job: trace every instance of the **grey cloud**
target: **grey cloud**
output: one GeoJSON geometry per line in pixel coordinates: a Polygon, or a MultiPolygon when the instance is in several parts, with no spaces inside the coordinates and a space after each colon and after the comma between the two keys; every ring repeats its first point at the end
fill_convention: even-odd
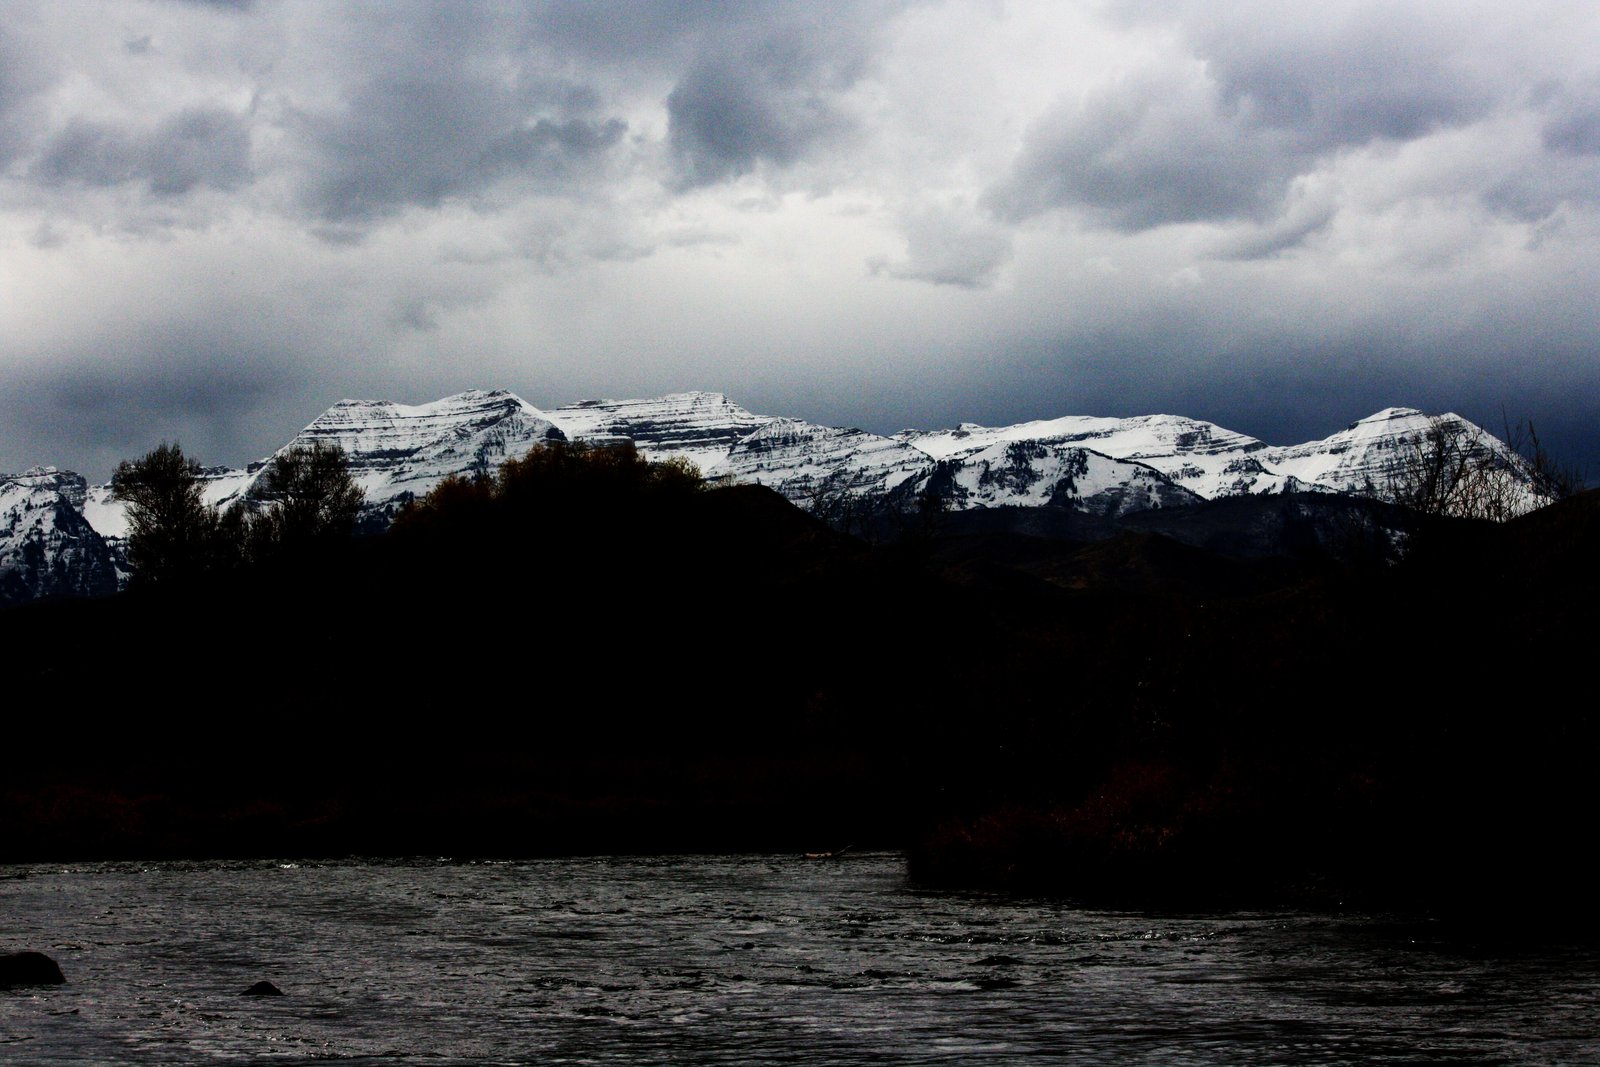
{"type": "Polygon", "coordinates": [[[743,174],[760,162],[789,166],[851,125],[837,99],[865,72],[879,23],[898,3],[864,0],[820,7],[753,1],[718,4],[655,1],[635,4],[555,4],[532,7],[397,5],[367,11],[368,36],[391,43],[381,54],[352,56],[348,91],[341,108],[292,110],[289,129],[310,151],[305,163],[304,201],[319,219],[348,231],[407,206],[434,207],[448,198],[479,195],[504,180],[522,179],[540,193],[580,195],[605,176],[605,166],[629,130],[613,102],[640,88],[666,92],[671,183],[685,189],[743,174]],[[581,67],[581,82],[565,75],[581,67]]]}
{"type": "Polygon", "coordinates": [[[254,458],[261,436],[251,422],[265,415],[275,423],[302,419],[297,396],[303,376],[295,372],[291,356],[269,339],[214,323],[188,322],[135,339],[118,335],[102,349],[64,350],[49,366],[9,373],[0,388],[0,402],[13,417],[0,436],[0,444],[9,454],[76,466],[90,478],[104,478],[117,460],[139,455],[163,439],[183,441],[187,452],[206,463],[240,463],[254,458]]]}
{"type": "Polygon", "coordinates": [[[1565,204],[1600,205],[1600,79],[1592,77],[1568,82],[1552,81],[1536,87],[1529,106],[1539,123],[1539,143],[1544,152],[1511,152],[1495,157],[1500,165],[1498,179],[1479,192],[1480,201],[1495,213],[1525,222],[1558,222],[1552,218],[1565,204]]]}
{"type": "Polygon", "coordinates": [[[813,54],[864,54],[882,23],[917,0],[834,0],[826,5],[793,3],[786,0],[622,0],[590,0],[578,3],[546,3],[528,9],[527,34],[546,43],[558,53],[604,64],[661,65],[664,69],[680,70],[695,59],[773,46],[809,48],[813,54]]]}
{"type": "Polygon", "coordinates": [[[1550,123],[1544,131],[1544,141],[1548,148],[1571,154],[1600,154],[1600,109],[1593,111],[1567,114],[1550,123]]]}
{"type": "Polygon", "coordinates": [[[132,180],[137,174],[136,152],[131,136],[109,125],[76,120],[53,137],[33,169],[35,179],[47,184],[59,184],[76,181],[98,186],[109,186],[132,180]]]}
{"type": "Polygon", "coordinates": [[[1556,156],[1512,161],[1505,176],[1481,192],[1480,201],[1496,214],[1531,223],[1549,219],[1565,204],[1600,204],[1600,155],[1556,156]]]}
{"type": "Polygon", "coordinates": [[[627,130],[627,124],[619,119],[598,121],[574,119],[559,123],[543,117],[530,126],[512,130],[491,141],[480,154],[480,162],[487,175],[515,172],[534,177],[542,184],[560,184],[582,170],[583,163],[601,155],[620,142],[627,130]]]}
{"type": "Polygon", "coordinates": [[[140,146],[152,191],[159,195],[179,195],[198,185],[228,190],[244,183],[250,176],[250,133],[245,121],[238,116],[220,110],[189,109],[163,122],[140,146]]]}
{"type": "Polygon", "coordinates": [[[698,66],[668,96],[671,144],[680,166],[683,185],[690,187],[704,185],[748,173],[760,160],[786,167],[796,161],[808,146],[826,136],[843,130],[847,124],[822,95],[777,82],[763,69],[735,63],[716,61],[698,66]]]}
{"type": "Polygon", "coordinates": [[[1310,237],[1326,228],[1338,212],[1335,204],[1326,200],[1302,200],[1287,206],[1280,216],[1264,224],[1236,228],[1221,239],[1213,253],[1217,259],[1248,260],[1268,258],[1297,247],[1310,237]]]}
{"type": "Polygon", "coordinates": [[[1600,155],[1600,78],[1574,87],[1567,87],[1557,95],[1541,136],[1545,147],[1553,151],[1569,155],[1600,155]]]}
{"type": "Polygon", "coordinates": [[[1102,87],[1080,103],[1064,103],[1036,123],[1010,175],[990,192],[989,204],[1015,221],[1060,207],[1082,207],[1119,229],[1139,230],[1170,223],[1251,219],[1265,223],[1282,207],[1290,181],[1339,150],[1383,140],[1404,141],[1481,117],[1510,92],[1457,55],[1463,32],[1422,8],[1355,8],[1324,20],[1273,4],[1232,7],[1138,3],[1117,5],[1131,21],[1178,22],[1191,55],[1188,64],[1169,61],[1102,87]]]}
{"type": "Polygon", "coordinates": [[[1419,27],[1392,11],[1373,11],[1332,28],[1317,24],[1315,31],[1291,34],[1283,40],[1262,39],[1230,25],[1229,32],[1207,36],[1200,50],[1226,101],[1245,110],[1258,126],[1297,131],[1314,151],[1380,139],[1407,140],[1482,116],[1495,104],[1496,90],[1451,54],[1451,45],[1432,25],[1419,27]]]}
{"type": "Polygon", "coordinates": [[[907,219],[903,226],[907,243],[907,255],[899,262],[880,259],[869,261],[869,270],[896,278],[973,289],[989,286],[1012,256],[1013,248],[1008,234],[980,224],[960,211],[930,210],[907,219]]]}
{"type": "Polygon", "coordinates": [[[1263,127],[1297,130],[1316,148],[1365,143],[1375,138],[1406,139],[1486,114],[1504,94],[1487,59],[1505,46],[1468,7],[1418,0],[1383,3],[1337,0],[1321,10],[1289,6],[1274,0],[1248,0],[1222,5],[1199,0],[1121,0],[1110,8],[1128,22],[1174,25],[1218,86],[1223,99],[1263,127]]]}
{"type": "Polygon", "coordinates": [[[712,5],[700,0],[593,0],[583,3],[556,3],[540,5],[530,11],[530,32],[564,54],[607,63],[650,59],[681,62],[704,36],[732,25],[741,25],[782,13],[782,7],[767,0],[724,0],[712,5]]]}
{"type": "Polygon", "coordinates": [[[1213,85],[1195,73],[1149,71],[1098,91],[1080,105],[1068,104],[1047,115],[1032,130],[1010,178],[990,192],[986,202],[1003,216],[1017,221],[1061,206],[1083,206],[1120,228],[1142,229],[1167,223],[1232,218],[1261,212],[1278,201],[1286,181],[1298,171],[1305,158],[1289,138],[1271,131],[1250,131],[1242,115],[1219,100],[1213,85]]]}
{"type": "Polygon", "coordinates": [[[314,149],[304,197],[318,217],[335,222],[365,222],[406,206],[435,207],[448,197],[477,194],[504,178],[521,177],[543,193],[571,193],[600,166],[608,152],[622,141],[628,127],[620,118],[578,113],[593,110],[598,98],[582,86],[533,79],[516,85],[467,73],[464,67],[433,70],[403,68],[358,83],[340,115],[299,115],[294,124],[314,149]]]}
{"type": "Polygon", "coordinates": [[[678,185],[688,189],[742,176],[762,163],[784,167],[793,165],[815,149],[855,126],[838,99],[870,68],[877,28],[893,5],[869,3],[812,7],[772,5],[752,8],[767,15],[706,36],[699,55],[668,96],[669,142],[678,170],[678,185]]]}
{"type": "Polygon", "coordinates": [[[4,166],[23,152],[30,138],[33,122],[28,113],[38,93],[48,79],[25,44],[0,23],[0,166],[4,166]]]}
{"type": "Polygon", "coordinates": [[[201,185],[226,191],[244,184],[250,177],[250,132],[245,118],[219,109],[194,108],[178,112],[148,131],[130,131],[107,124],[76,120],[51,138],[31,171],[35,180],[48,185],[74,183],[103,187],[143,180],[153,194],[163,197],[179,196],[201,185]]]}

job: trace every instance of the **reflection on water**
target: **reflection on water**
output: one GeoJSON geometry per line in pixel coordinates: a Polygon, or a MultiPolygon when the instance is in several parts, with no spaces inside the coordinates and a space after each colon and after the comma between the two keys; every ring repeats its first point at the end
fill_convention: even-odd
{"type": "Polygon", "coordinates": [[[1591,944],[1487,945],[1431,924],[1305,914],[1170,916],[1080,910],[1059,902],[920,892],[907,885],[898,855],[809,862],[787,857],[618,858],[470,864],[377,861],[324,864],[99,865],[0,869],[0,951],[39,947],[61,961],[69,986],[0,992],[0,1063],[155,1063],[224,1061],[422,1063],[814,1063],[874,1059],[906,1063],[1006,1062],[1041,1057],[1114,1064],[1600,1064],[1600,952],[1591,944]],[[236,994],[261,978],[280,986],[284,998],[241,998],[236,994]]]}

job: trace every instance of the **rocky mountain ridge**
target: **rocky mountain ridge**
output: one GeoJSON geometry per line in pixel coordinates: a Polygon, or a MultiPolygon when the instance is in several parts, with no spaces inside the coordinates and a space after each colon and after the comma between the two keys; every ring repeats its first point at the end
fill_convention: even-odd
{"type": "Polygon", "coordinates": [[[90,491],[83,476],[51,467],[36,467],[17,475],[0,475],[0,606],[49,597],[105,595],[116,591],[120,582],[119,559],[82,513],[90,491]]]}
{"type": "MultiPolygon", "coordinates": [[[[367,501],[363,519],[369,529],[381,529],[408,500],[424,495],[446,477],[485,477],[504,461],[546,441],[633,442],[644,458],[688,460],[712,480],[766,485],[804,509],[831,519],[912,508],[929,497],[950,511],[1050,508],[1113,519],[1143,511],[1178,508],[1221,498],[1290,493],[1379,495],[1394,464],[1440,427],[1461,430],[1477,447],[1503,454],[1516,470],[1509,447],[1457,415],[1430,416],[1411,408],[1387,408],[1322,440],[1277,447],[1206,421],[1165,414],[1122,418],[1071,416],[994,428],[968,423],[947,430],[906,430],[890,436],[749,412],[718,393],[687,392],[650,399],[591,400],[545,411],[504,390],[473,390],[421,405],[345,400],[326,410],[279,450],[316,441],[343,447],[367,501]]],[[[57,595],[91,595],[112,590],[127,574],[120,546],[127,520],[106,485],[92,486],[71,472],[37,468],[0,479],[0,604],[57,595]]],[[[271,456],[243,468],[208,468],[203,475],[206,502],[222,507],[250,496],[271,456]]],[[[1529,488],[1527,507],[1540,503],[1529,488]]]]}

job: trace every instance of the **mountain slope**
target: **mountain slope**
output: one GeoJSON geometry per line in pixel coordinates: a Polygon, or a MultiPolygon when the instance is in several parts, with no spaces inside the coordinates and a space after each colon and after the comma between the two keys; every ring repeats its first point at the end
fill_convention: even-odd
{"type": "MultiPolygon", "coordinates": [[[[711,478],[769,486],[796,505],[839,523],[908,515],[925,495],[937,497],[948,512],[1033,509],[1054,515],[1041,528],[1061,527],[1064,511],[1113,524],[1141,511],[1180,509],[1204,500],[1302,493],[1385,495],[1399,470],[1426,454],[1428,441],[1444,434],[1472,455],[1494,459],[1501,515],[1523,513],[1546,502],[1533,491],[1526,467],[1509,447],[1458,415],[1430,416],[1411,408],[1388,408],[1321,440],[1277,447],[1206,421],[1168,415],[1113,418],[1070,416],[994,428],[965,423],[952,430],[902,431],[892,437],[752,413],[718,393],[688,392],[647,399],[582,401],[546,413],[504,390],[473,390],[422,405],[346,400],[327,410],[283,447],[319,442],[341,446],[366,497],[364,528],[382,530],[402,505],[451,476],[483,477],[540,442],[568,439],[596,443],[632,441],[646,460],[689,459],[711,478]]],[[[127,519],[106,485],[75,489],[62,497],[106,542],[118,561],[127,519]]],[[[267,461],[241,468],[208,468],[202,475],[205,500],[219,507],[250,497],[267,461]]],[[[75,544],[64,519],[60,535],[31,534],[30,576],[60,570],[54,554],[75,544]]],[[[12,577],[18,596],[44,579],[12,577]]],[[[22,516],[22,489],[12,489],[12,506],[22,516]]],[[[12,557],[18,561],[22,534],[13,533],[12,557]]],[[[99,578],[89,575],[83,588],[98,588],[99,578]]]]}
{"type": "MultiPolygon", "coordinates": [[[[507,459],[519,457],[539,443],[567,439],[562,430],[541,411],[506,390],[471,390],[430,403],[412,406],[385,401],[342,401],[322,414],[284,447],[320,443],[343,448],[355,479],[367,496],[364,514],[366,520],[386,522],[407,500],[424,495],[448,476],[489,476],[507,459]]],[[[247,495],[250,485],[240,488],[247,495]]]]}
{"type": "Polygon", "coordinates": [[[722,393],[688,392],[647,399],[619,400],[588,400],[549,411],[548,415],[571,439],[601,443],[618,440],[631,440],[645,459],[655,461],[673,458],[686,459],[704,471],[720,462],[740,439],[776,420],[772,417],[756,415],[729,401],[722,393]]]}
{"type": "Polygon", "coordinates": [[[1204,421],[1169,415],[1153,415],[1128,418],[1073,416],[993,428],[967,423],[953,430],[899,432],[894,438],[941,459],[966,457],[1003,442],[1034,442],[1056,445],[1076,445],[1116,459],[1136,461],[1165,475],[1176,485],[1207,499],[1228,495],[1301,491],[1310,488],[1262,465],[1259,456],[1268,448],[1263,442],[1204,421]]]}
{"type": "Polygon", "coordinates": [[[89,490],[83,477],[51,467],[37,467],[18,475],[0,475],[0,607],[52,596],[97,596],[115,592],[118,586],[117,557],[81,513],[89,490]]]}
{"type": "Polygon", "coordinates": [[[1535,491],[1525,462],[1510,446],[1454,412],[1432,417],[1414,408],[1390,407],[1359,421],[1322,440],[1295,446],[1267,449],[1262,457],[1273,469],[1342,493],[1381,497],[1397,491],[1396,480],[1403,482],[1417,469],[1441,460],[1446,468],[1464,462],[1493,473],[1506,513],[1523,514],[1549,502],[1535,491]]]}
{"type": "Polygon", "coordinates": [[[1183,507],[1203,499],[1148,465],[1111,458],[1092,450],[1051,441],[1025,440],[1000,441],[957,459],[944,460],[922,486],[943,498],[951,510],[1003,507],[1062,507],[1110,518],[1151,508],[1183,507]]]}
{"type": "Polygon", "coordinates": [[[707,476],[769,486],[800,507],[813,509],[824,498],[850,497],[860,500],[879,501],[908,484],[926,477],[935,467],[932,457],[906,444],[857,429],[820,426],[795,419],[775,419],[736,442],[721,461],[706,470],[707,476]]]}

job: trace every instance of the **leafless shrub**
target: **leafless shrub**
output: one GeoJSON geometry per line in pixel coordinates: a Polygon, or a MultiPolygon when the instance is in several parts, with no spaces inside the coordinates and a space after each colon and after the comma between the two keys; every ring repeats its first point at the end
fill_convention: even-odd
{"type": "Polygon", "coordinates": [[[1522,420],[1513,426],[1507,419],[1506,440],[1500,440],[1462,419],[1434,416],[1425,429],[1397,448],[1385,471],[1384,498],[1423,515],[1502,522],[1572,494],[1582,487],[1582,478],[1576,472],[1557,463],[1544,448],[1530,420],[1522,420]]]}

